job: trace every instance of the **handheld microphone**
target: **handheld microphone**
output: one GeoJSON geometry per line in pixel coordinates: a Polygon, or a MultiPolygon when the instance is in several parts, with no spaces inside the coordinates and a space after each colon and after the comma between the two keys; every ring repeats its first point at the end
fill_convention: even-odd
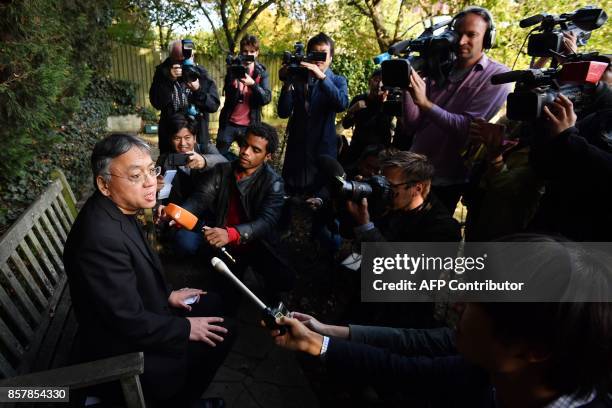
{"type": "Polygon", "coordinates": [[[262,319],[266,327],[270,329],[279,329],[282,336],[286,331],[286,327],[276,324],[276,318],[289,315],[289,311],[281,301],[276,308],[270,308],[255,295],[239,278],[234,275],[223,261],[217,257],[213,257],[211,263],[214,269],[231,280],[238,288],[242,292],[261,309],[262,315],[262,319]]]}
{"type": "MultiPolygon", "coordinates": [[[[176,222],[185,228],[190,231],[202,231],[206,227],[204,222],[199,220],[196,216],[187,210],[173,203],[169,203],[164,209],[164,212],[169,216],[176,222]]],[[[225,247],[218,248],[224,253],[224,255],[234,263],[236,263],[236,261],[227,251],[225,247]]]]}

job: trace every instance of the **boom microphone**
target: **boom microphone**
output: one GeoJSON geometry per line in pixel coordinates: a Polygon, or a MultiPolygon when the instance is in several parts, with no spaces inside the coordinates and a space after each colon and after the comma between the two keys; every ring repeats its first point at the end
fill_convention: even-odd
{"type": "Polygon", "coordinates": [[[263,315],[262,318],[264,320],[265,326],[271,329],[276,329],[280,330],[281,335],[285,333],[286,329],[282,326],[277,326],[276,319],[284,316],[288,316],[289,312],[282,302],[275,308],[271,308],[267,306],[239,279],[234,275],[223,261],[217,257],[213,257],[211,263],[214,269],[231,280],[238,288],[242,292],[261,309],[263,315]]]}
{"type": "MultiPolygon", "coordinates": [[[[199,220],[196,216],[187,210],[173,203],[169,203],[164,209],[164,212],[169,216],[176,222],[185,228],[190,231],[197,232],[203,231],[206,226],[204,222],[199,220]]],[[[236,261],[227,251],[225,247],[218,248],[224,253],[224,255],[234,263],[236,263],[236,261]]]]}
{"type": "Polygon", "coordinates": [[[526,18],[520,21],[519,24],[520,27],[523,28],[529,27],[539,23],[544,20],[545,16],[544,14],[536,14],[536,15],[526,18]]]}
{"type": "Polygon", "coordinates": [[[413,40],[405,40],[397,42],[389,47],[388,54],[393,55],[400,55],[405,49],[409,47],[412,41],[413,40]]]}

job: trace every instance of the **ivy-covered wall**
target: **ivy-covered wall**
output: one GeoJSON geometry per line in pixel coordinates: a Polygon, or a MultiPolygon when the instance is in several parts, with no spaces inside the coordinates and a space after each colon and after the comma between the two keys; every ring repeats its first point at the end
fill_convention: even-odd
{"type": "Polygon", "coordinates": [[[105,131],[106,119],[113,106],[113,89],[124,87],[125,83],[117,85],[108,79],[111,45],[106,31],[113,19],[113,0],[99,0],[91,2],[75,0],[5,0],[0,3],[0,233],[6,229],[41,192],[49,182],[51,171],[57,167],[63,168],[75,192],[85,183],[89,173],[87,169],[92,146],[105,131]]]}

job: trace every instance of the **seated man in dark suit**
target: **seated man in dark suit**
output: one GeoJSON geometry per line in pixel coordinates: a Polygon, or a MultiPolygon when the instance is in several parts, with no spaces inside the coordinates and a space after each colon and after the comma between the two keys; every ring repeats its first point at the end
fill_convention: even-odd
{"type": "MultiPolygon", "coordinates": [[[[197,143],[196,138],[198,127],[197,121],[188,116],[179,113],[169,117],[168,126],[171,136],[170,141],[171,153],[161,153],[156,164],[162,168],[162,173],[158,178],[158,191],[164,187],[164,176],[169,169],[177,172],[171,182],[171,189],[168,196],[159,200],[162,204],[174,203],[180,205],[193,193],[200,177],[218,163],[227,162],[226,158],[221,155],[210,139],[206,145],[197,143]],[[189,154],[187,163],[179,165],[175,163],[176,154],[189,154]]],[[[174,244],[175,254],[180,257],[196,253],[202,241],[202,234],[182,229],[173,232],[171,238],[174,244]]]]}
{"type": "MultiPolygon", "coordinates": [[[[203,229],[204,238],[212,248],[228,246],[228,250],[239,261],[231,268],[239,277],[248,265],[264,277],[267,301],[272,302],[279,300],[280,292],[293,288],[294,273],[280,252],[277,226],[284,200],[283,181],[268,163],[278,147],[278,136],[275,128],[265,123],[258,123],[249,126],[239,140],[240,151],[238,159],[230,163],[220,163],[202,177],[194,193],[186,200],[183,207],[203,219],[202,215],[205,211],[214,215],[203,220],[208,224],[203,229]]],[[[224,300],[228,307],[236,307],[240,298],[226,278],[222,277],[219,283],[223,289],[224,300]]]]}
{"type": "MultiPolygon", "coordinates": [[[[80,212],[67,239],[63,257],[74,308],[79,325],[75,357],[75,361],[90,361],[131,352],[144,351],[144,373],[140,376],[145,398],[149,406],[190,406],[198,401],[229,349],[229,340],[222,337],[228,331],[220,325],[222,318],[218,299],[198,289],[185,288],[178,291],[171,291],[165,280],[159,259],[148,244],[136,218],[139,209],[154,207],[156,200],[156,178],[160,170],[152,161],[148,145],[132,135],[114,134],[96,143],[91,160],[96,191],[88,200],[80,212]]],[[[114,397],[106,392],[105,399],[114,397]]]]}

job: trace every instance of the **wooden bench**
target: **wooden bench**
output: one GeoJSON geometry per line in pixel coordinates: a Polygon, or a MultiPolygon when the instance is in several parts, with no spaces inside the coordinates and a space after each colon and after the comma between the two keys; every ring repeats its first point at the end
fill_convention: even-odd
{"type": "Polygon", "coordinates": [[[58,171],[55,179],[42,195],[25,212],[0,240],[0,387],[53,386],[64,386],[77,389],[116,380],[121,382],[127,407],[144,407],[144,401],[138,375],[143,372],[143,353],[134,353],[94,362],[65,367],[68,363],[77,329],[77,323],[72,307],[67,279],[62,262],[62,255],[67,236],[77,214],[76,201],[63,173],[58,171]]]}

